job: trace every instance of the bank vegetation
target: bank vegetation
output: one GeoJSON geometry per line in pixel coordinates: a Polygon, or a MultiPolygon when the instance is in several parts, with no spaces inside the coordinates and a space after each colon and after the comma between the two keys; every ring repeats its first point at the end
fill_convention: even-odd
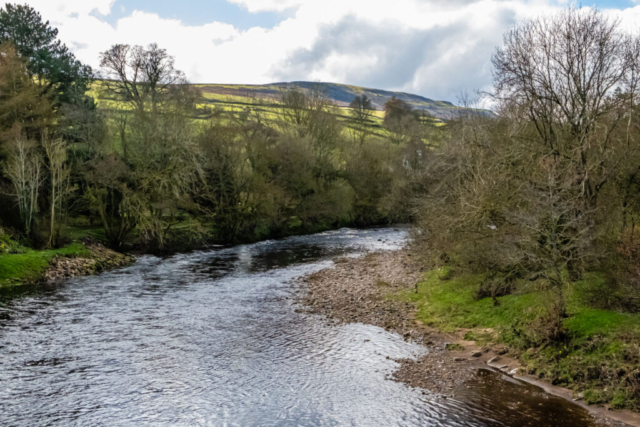
{"type": "Polygon", "coordinates": [[[491,118],[470,114],[450,124],[447,141],[430,151],[418,179],[420,191],[413,196],[417,248],[431,270],[413,295],[405,296],[418,304],[420,319],[446,328],[471,328],[470,338],[508,343],[530,372],[559,384],[576,388],[591,403],[611,403],[615,407],[637,408],[640,401],[640,316],[640,235],[638,227],[640,208],[640,123],[639,118],[640,38],[596,10],[569,8],[557,14],[520,23],[505,34],[503,46],[492,56],[494,87],[491,93],[479,94],[494,104],[497,115],[491,118]]]}

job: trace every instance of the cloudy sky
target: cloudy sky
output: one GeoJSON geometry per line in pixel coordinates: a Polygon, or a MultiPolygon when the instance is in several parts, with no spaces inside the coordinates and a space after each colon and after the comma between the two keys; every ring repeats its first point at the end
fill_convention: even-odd
{"type": "MultiPolygon", "coordinates": [[[[502,38],[502,33],[515,23],[528,17],[548,13],[567,4],[567,0],[179,0],[29,0],[29,4],[60,30],[59,36],[81,60],[97,68],[100,52],[117,43],[145,45],[154,42],[167,49],[192,82],[257,84],[279,81],[309,80],[334,82],[415,93],[432,98],[454,101],[463,90],[488,89],[491,81],[490,57],[502,38]]],[[[595,6],[620,19],[625,27],[640,31],[640,0],[583,0],[583,6],[595,6]]]]}

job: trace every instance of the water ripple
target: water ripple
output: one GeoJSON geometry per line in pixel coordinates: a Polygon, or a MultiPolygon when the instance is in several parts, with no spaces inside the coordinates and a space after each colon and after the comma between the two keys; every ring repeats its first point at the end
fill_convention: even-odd
{"type": "Polygon", "coordinates": [[[15,426],[75,425],[144,426],[303,426],[443,426],[586,425],[585,414],[566,402],[542,394],[533,387],[506,381],[498,373],[481,371],[471,388],[458,391],[457,398],[444,400],[389,380],[398,359],[417,356],[426,350],[376,327],[359,324],[329,327],[320,318],[297,313],[292,303],[292,279],[331,265],[331,258],[340,255],[360,256],[365,250],[400,249],[406,238],[405,230],[343,230],[174,256],[170,258],[141,257],[134,266],[99,276],[71,280],[57,287],[40,286],[0,292],[0,424],[15,426]]]}

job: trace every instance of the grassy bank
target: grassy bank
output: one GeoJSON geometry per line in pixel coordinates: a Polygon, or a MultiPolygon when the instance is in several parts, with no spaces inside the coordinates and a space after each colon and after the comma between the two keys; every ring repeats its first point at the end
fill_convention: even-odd
{"type": "Polygon", "coordinates": [[[69,244],[57,249],[43,250],[37,250],[24,246],[12,239],[7,235],[0,234],[0,288],[35,283],[43,280],[48,272],[56,272],[65,276],[90,274],[107,269],[125,265],[131,262],[132,258],[112,251],[100,245],[92,244],[86,245],[82,242],[100,240],[101,230],[94,227],[68,227],[65,234],[70,240],[69,244]],[[82,260],[90,260],[91,266],[85,265],[81,268],[82,260]],[[65,260],[61,265],[61,260],[65,260]]]}
{"type": "Polygon", "coordinates": [[[565,289],[569,316],[564,322],[567,337],[554,343],[544,339],[541,332],[545,326],[541,320],[548,316],[552,299],[533,285],[525,285],[515,293],[497,298],[497,306],[491,298],[477,299],[476,293],[483,276],[461,273],[446,268],[428,271],[417,287],[417,292],[408,292],[391,297],[414,302],[417,308],[416,316],[418,320],[447,332],[462,331],[466,333],[465,339],[475,341],[480,345],[506,345],[511,355],[518,358],[528,373],[557,385],[568,387],[590,404],[609,403],[615,408],[640,409],[640,348],[637,343],[640,336],[640,315],[590,308],[583,303],[586,294],[601,278],[597,274],[586,275],[583,281],[572,284],[565,289]]]}
{"type": "MultiPolygon", "coordinates": [[[[104,247],[97,252],[92,245],[86,246],[82,241],[105,242],[104,229],[94,226],[77,224],[71,227],[65,227],[64,237],[71,242],[61,248],[49,250],[37,250],[21,244],[0,233],[0,288],[32,283],[42,281],[46,273],[57,258],[83,258],[97,261],[96,272],[125,264],[123,258],[130,259],[127,255],[119,254],[104,247]]],[[[151,246],[147,247],[137,244],[137,229],[132,233],[128,242],[127,248],[137,253],[147,253],[166,256],[171,254],[205,248],[209,243],[228,244],[237,244],[252,243],[263,240],[282,238],[290,236],[312,234],[351,225],[348,221],[330,224],[320,223],[310,226],[292,220],[292,224],[288,229],[277,232],[265,227],[256,229],[253,235],[244,236],[232,242],[214,240],[215,230],[212,224],[206,224],[207,233],[195,233],[194,229],[198,224],[192,221],[185,221],[172,228],[166,247],[162,248],[151,246]]]]}
{"type": "MultiPolygon", "coordinates": [[[[41,280],[50,265],[51,260],[57,257],[91,257],[90,251],[81,243],[73,243],[60,249],[42,251],[19,247],[12,245],[12,250],[17,250],[19,253],[4,253],[0,255],[0,287],[16,285],[35,282],[41,280]]],[[[5,249],[9,246],[7,242],[3,242],[5,249]]]]}

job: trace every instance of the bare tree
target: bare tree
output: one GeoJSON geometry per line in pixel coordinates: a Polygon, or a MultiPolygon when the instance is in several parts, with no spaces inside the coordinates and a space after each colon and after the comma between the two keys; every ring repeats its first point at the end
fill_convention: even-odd
{"type": "Polygon", "coordinates": [[[631,37],[619,30],[617,22],[610,20],[598,11],[569,8],[552,17],[538,18],[516,27],[504,35],[504,48],[498,49],[493,58],[496,97],[504,107],[529,120],[535,127],[541,147],[558,160],[570,162],[575,169],[575,183],[585,198],[592,202],[610,178],[618,159],[608,157],[614,146],[613,131],[622,124],[625,102],[618,92],[633,94],[637,89],[638,68],[636,46],[631,37]],[[608,129],[604,130],[601,123],[606,119],[608,129]]]}
{"type": "MultiPolygon", "coordinates": [[[[530,141],[554,163],[553,170],[558,174],[554,181],[563,186],[569,186],[581,200],[575,203],[572,216],[579,217],[587,210],[594,209],[600,192],[613,178],[630,154],[619,146],[621,142],[616,133],[624,124],[629,112],[627,98],[637,92],[638,54],[634,50],[638,43],[618,28],[618,22],[610,20],[598,11],[569,8],[555,16],[532,20],[506,33],[503,48],[498,50],[493,59],[496,96],[504,111],[533,125],[537,136],[530,141]]],[[[579,263],[569,263],[569,271],[573,281],[580,276],[579,263]]],[[[571,258],[581,258],[572,253],[571,258]]],[[[576,220],[565,217],[570,222],[576,220]]]]}
{"type": "Polygon", "coordinates": [[[146,49],[140,46],[116,45],[101,54],[101,66],[106,90],[121,100],[132,103],[138,112],[143,113],[150,107],[151,111],[155,114],[175,85],[183,85],[187,83],[184,73],[176,69],[174,65],[174,58],[155,44],[150,44],[146,49]]]}
{"type": "Polygon", "coordinates": [[[62,139],[45,136],[43,139],[42,144],[47,160],[47,165],[49,172],[50,194],[50,232],[48,246],[53,247],[56,243],[56,219],[62,215],[65,200],[73,190],[70,183],[70,168],[67,159],[67,147],[62,139]]]}
{"type": "Polygon", "coordinates": [[[288,127],[289,125],[302,126],[306,120],[307,111],[309,108],[309,104],[307,96],[301,89],[294,87],[290,88],[285,88],[280,90],[280,105],[284,121],[283,126],[288,127]]]}
{"type": "Polygon", "coordinates": [[[12,183],[20,214],[26,235],[31,234],[38,210],[38,202],[39,190],[42,183],[42,158],[40,154],[36,143],[21,136],[11,139],[7,146],[8,161],[5,168],[5,173],[12,183]]]}

